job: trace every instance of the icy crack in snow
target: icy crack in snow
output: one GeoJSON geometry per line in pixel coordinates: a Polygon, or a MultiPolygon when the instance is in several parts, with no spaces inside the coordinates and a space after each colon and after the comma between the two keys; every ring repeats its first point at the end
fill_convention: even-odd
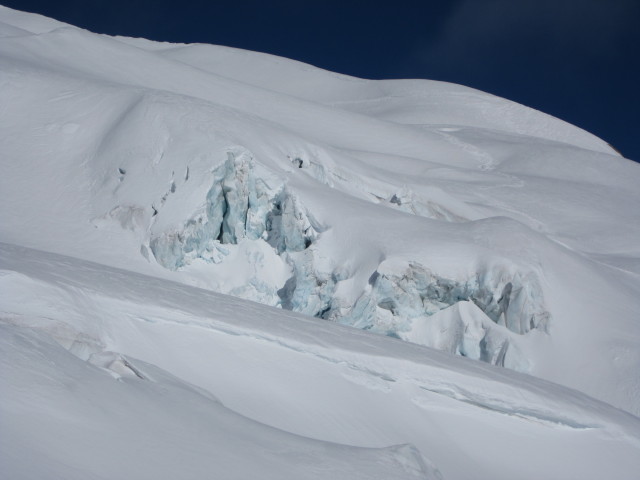
{"type": "MultiPolygon", "coordinates": [[[[555,415],[552,411],[548,411],[533,403],[516,404],[507,398],[490,398],[480,393],[466,390],[458,385],[432,378],[427,386],[424,381],[424,376],[420,378],[415,376],[415,372],[411,373],[416,365],[404,368],[393,368],[394,374],[370,366],[359,361],[349,360],[345,352],[340,350],[331,352],[319,346],[298,343],[284,338],[247,330],[220,322],[211,320],[206,322],[188,322],[189,325],[195,325],[227,335],[242,337],[275,345],[300,354],[314,357],[320,360],[344,367],[344,378],[369,388],[390,393],[394,384],[411,384],[422,390],[449,398],[476,407],[553,427],[557,426],[580,430],[601,428],[600,425],[588,423],[563,416],[555,415]]],[[[163,319],[162,322],[175,323],[184,323],[176,320],[163,319]]],[[[140,321],[148,320],[136,317],[140,321]]]]}
{"type": "Polygon", "coordinates": [[[147,381],[147,376],[122,354],[106,350],[105,344],[99,339],[78,330],[65,322],[42,316],[28,317],[0,312],[0,323],[19,326],[27,329],[44,333],[63,348],[76,357],[103,370],[117,380],[124,378],[135,378],[147,381]]]}
{"type": "Polygon", "coordinates": [[[554,427],[559,426],[577,430],[587,430],[601,428],[600,425],[582,423],[571,419],[554,415],[550,413],[540,412],[533,409],[513,408],[505,402],[498,399],[488,399],[464,390],[460,387],[446,386],[429,386],[419,385],[420,389],[439,395],[445,396],[457,401],[488,410],[501,414],[512,416],[554,427]]]}
{"type": "Polygon", "coordinates": [[[123,378],[136,378],[142,380],[148,380],[147,376],[140,370],[136,367],[124,356],[115,352],[107,351],[101,351],[91,355],[87,361],[93,365],[98,367],[106,371],[116,379],[119,380],[123,378]]]}

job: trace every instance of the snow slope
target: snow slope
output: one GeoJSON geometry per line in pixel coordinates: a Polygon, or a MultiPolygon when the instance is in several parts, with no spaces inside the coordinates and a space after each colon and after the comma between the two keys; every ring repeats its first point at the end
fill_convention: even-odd
{"type": "Polygon", "coordinates": [[[1,312],[3,335],[3,428],[22,442],[2,434],[4,462],[13,477],[36,478],[51,470],[63,478],[110,478],[130,475],[136,459],[164,458],[153,468],[136,467],[136,479],[172,473],[187,458],[193,478],[214,467],[227,478],[262,476],[378,478],[443,478],[526,478],[573,478],[632,477],[637,469],[640,402],[640,169],[593,135],[540,112],[463,86],[419,80],[368,81],[336,74],[282,58],[211,45],[176,45],[98,35],[49,19],[0,7],[0,154],[4,174],[0,176],[1,312]],[[74,417],[64,444],[53,441],[74,417]],[[99,442],[87,446],[85,439],[104,429],[99,442]],[[40,461],[22,467],[26,456],[37,456],[40,461]],[[104,465],[114,455],[124,461],[104,465]]]}
{"type": "Polygon", "coordinates": [[[7,310],[23,312],[5,317],[3,328],[3,384],[8,387],[2,417],[13,435],[3,437],[16,462],[5,468],[18,470],[25,451],[33,450],[44,459],[31,468],[50,469],[66,479],[83,472],[100,472],[104,478],[134,474],[146,479],[190,465],[183,475],[196,477],[211,468],[226,478],[253,478],[264,469],[276,478],[324,478],[335,475],[356,478],[439,478],[431,463],[416,453],[416,448],[435,463],[444,478],[488,478],[604,478],[616,472],[617,478],[632,478],[640,466],[640,419],[572,390],[511,371],[450,356],[437,351],[226,296],[85,261],[4,244],[0,248],[2,302],[7,310]],[[247,420],[227,409],[304,437],[371,448],[407,443],[414,445],[370,451],[313,442],[247,420]],[[123,459],[103,471],[104,456],[123,459]],[[65,432],[65,445],[56,444],[57,432],[65,432]],[[154,469],[130,470],[137,465],[149,462],[154,469]],[[85,443],[95,428],[99,433],[95,442],[85,443]],[[214,392],[226,408],[204,392],[214,392]],[[62,461],[65,471],[52,460],[62,461]]]}
{"type": "Polygon", "coordinates": [[[91,356],[91,363],[83,362],[44,335],[3,326],[1,340],[3,353],[2,381],[7,387],[3,403],[2,464],[0,468],[3,478],[105,478],[204,478],[217,471],[226,478],[322,478],[329,474],[335,478],[355,479],[388,478],[438,478],[436,471],[426,465],[414,447],[403,445],[381,449],[351,447],[313,440],[283,432],[248,419],[224,407],[213,397],[144,362],[126,359],[117,354],[100,352],[91,356]]]}

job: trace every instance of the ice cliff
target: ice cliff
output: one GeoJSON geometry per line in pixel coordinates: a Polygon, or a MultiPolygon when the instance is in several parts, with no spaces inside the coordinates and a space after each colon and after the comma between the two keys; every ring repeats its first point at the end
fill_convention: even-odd
{"type": "Polygon", "coordinates": [[[228,152],[227,161],[213,170],[214,182],[206,197],[206,203],[200,211],[187,220],[182,230],[166,232],[150,239],[150,247],[157,261],[166,268],[176,270],[196,258],[218,263],[227,251],[220,245],[239,243],[242,239],[254,240],[263,239],[279,253],[302,251],[310,246],[318,233],[295,196],[290,193],[284,184],[271,175],[260,175],[261,167],[256,165],[249,152],[228,152]]]}
{"type": "MultiPolygon", "coordinates": [[[[526,371],[528,363],[511,344],[517,344],[517,337],[535,329],[547,333],[550,315],[545,308],[541,290],[534,273],[524,273],[497,266],[478,271],[471,277],[463,279],[448,278],[417,262],[381,262],[365,284],[356,287],[361,291],[354,303],[339,294],[340,282],[353,280],[354,274],[328,261],[318,263],[315,243],[325,229],[313,216],[281,177],[257,161],[251,152],[240,147],[227,151],[227,160],[212,169],[213,182],[201,206],[181,226],[150,236],[149,245],[157,262],[168,270],[180,270],[194,263],[224,264],[233,269],[243,269],[242,262],[264,262],[264,252],[269,251],[289,273],[288,278],[251,276],[246,279],[246,285],[225,292],[286,309],[430,346],[491,363],[526,371]],[[231,254],[239,248],[263,252],[259,257],[231,254]],[[442,326],[425,330],[424,323],[442,326]]],[[[390,203],[401,203],[395,194],[390,203]]],[[[461,218],[443,218],[458,222],[461,218]]]]}

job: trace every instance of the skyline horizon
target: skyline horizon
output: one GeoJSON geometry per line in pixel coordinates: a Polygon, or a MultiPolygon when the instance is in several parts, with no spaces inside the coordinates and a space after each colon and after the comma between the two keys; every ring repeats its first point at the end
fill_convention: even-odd
{"type": "Polygon", "coordinates": [[[568,1],[559,6],[547,1],[519,0],[518,4],[503,0],[424,2],[417,6],[409,2],[400,2],[392,6],[375,2],[362,9],[354,3],[339,7],[336,2],[309,2],[304,5],[284,0],[266,6],[252,0],[239,5],[218,5],[197,0],[186,0],[178,5],[164,1],[140,0],[132,4],[120,0],[84,2],[65,0],[51,4],[42,0],[9,0],[2,3],[10,8],[38,13],[97,33],[138,37],[173,43],[208,43],[265,53],[303,62],[332,72],[368,79],[428,79],[465,85],[536,109],[572,124],[601,138],[628,159],[640,162],[640,148],[635,133],[640,126],[635,110],[640,101],[636,86],[640,81],[640,59],[633,53],[640,42],[640,34],[634,27],[634,20],[640,19],[640,2],[617,0],[613,5],[604,5],[596,0],[568,1]]]}

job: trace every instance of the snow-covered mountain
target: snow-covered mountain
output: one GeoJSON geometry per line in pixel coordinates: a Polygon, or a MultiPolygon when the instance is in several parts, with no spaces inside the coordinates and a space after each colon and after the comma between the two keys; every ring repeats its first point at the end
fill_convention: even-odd
{"type": "Polygon", "coordinates": [[[640,169],[590,133],[534,110],[463,86],[423,80],[368,81],[336,74],[284,58],[212,45],[178,45],[98,35],[43,17],[0,7],[0,192],[0,309],[1,377],[0,473],[6,478],[446,478],[636,478],[640,463],[640,169]]]}

